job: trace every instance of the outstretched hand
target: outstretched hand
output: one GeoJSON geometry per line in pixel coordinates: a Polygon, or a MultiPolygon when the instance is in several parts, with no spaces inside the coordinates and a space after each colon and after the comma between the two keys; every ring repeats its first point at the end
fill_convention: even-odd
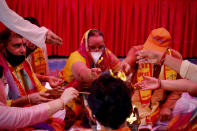
{"type": "Polygon", "coordinates": [[[137,52],[136,51],[137,58],[136,56],[137,60],[137,63],[144,64],[142,63],[147,63],[160,64],[160,60],[162,56],[162,54],[163,53],[152,50],[141,50],[137,52]]]}
{"type": "Polygon", "coordinates": [[[139,46],[134,46],[131,48],[130,49],[125,59],[121,62],[119,66],[119,70],[124,71],[127,75],[132,72],[132,73],[134,72],[134,68],[136,63],[136,52],[141,50],[143,49],[143,45],[137,45],[139,46]]]}
{"type": "Polygon", "coordinates": [[[50,30],[48,30],[48,32],[46,34],[46,42],[52,44],[62,45],[62,38],[61,38],[55,34],[50,30]]]}
{"type": "Polygon", "coordinates": [[[65,89],[63,93],[60,98],[64,101],[64,105],[65,105],[69,102],[74,98],[76,98],[79,94],[77,90],[72,87],[68,87],[70,88],[65,89]]]}
{"type": "Polygon", "coordinates": [[[101,69],[99,68],[93,68],[89,69],[91,70],[91,76],[92,80],[94,80],[98,78],[99,77],[101,73],[101,69]]]}
{"type": "Polygon", "coordinates": [[[49,96],[49,93],[39,92],[38,93],[34,93],[29,95],[29,98],[32,105],[35,105],[43,103],[48,102],[54,99],[49,99],[45,97],[49,96]]]}
{"type": "Polygon", "coordinates": [[[138,88],[136,89],[148,90],[152,90],[160,88],[160,80],[157,79],[153,77],[150,77],[144,76],[144,80],[140,82],[135,84],[134,86],[138,88]]]}
{"type": "Polygon", "coordinates": [[[64,80],[53,76],[48,76],[48,81],[50,85],[52,88],[56,88],[57,87],[63,83],[64,83],[64,80]]]}
{"type": "Polygon", "coordinates": [[[129,64],[123,60],[120,64],[119,66],[119,70],[125,72],[125,74],[128,74],[130,70],[130,68],[131,68],[129,64]]]}

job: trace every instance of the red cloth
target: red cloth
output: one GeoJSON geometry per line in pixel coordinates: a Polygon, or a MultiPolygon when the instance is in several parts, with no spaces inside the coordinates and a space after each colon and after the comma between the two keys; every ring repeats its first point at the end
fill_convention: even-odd
{"type": "Polygon", "coordinates": [[[23,16],[33,16],[37,18],[42,25],[50,29],[63,38],[63,45],[61,46],[48,45],[48,54],[51,55],[67,56],[79,47],[80,40],[85,31],[91,28],[96,28],[103,32],[108,49],[112,51],[117,56],[125,56],[130,48],[135,45],[143,44],[152,30],[159,27],[165,27],[170,33],[172,37],[172,48],[180,52],[185,57],[197,56],[196,47],[197,49],[197,7],[197,0],[82,0],[84,1],[78,0],[7,0],[9,6],[18,13],[23,16]]]}

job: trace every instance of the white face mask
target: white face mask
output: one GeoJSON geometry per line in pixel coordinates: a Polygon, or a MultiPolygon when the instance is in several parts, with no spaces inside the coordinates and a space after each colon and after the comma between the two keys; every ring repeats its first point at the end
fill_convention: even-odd
{"type": "Polygon", "coordinates": [[[94,61],[94,63],[98,63],[97,62],[101,56],[102,54],[102,52],[90,52],[91,55],[94,61]]]}

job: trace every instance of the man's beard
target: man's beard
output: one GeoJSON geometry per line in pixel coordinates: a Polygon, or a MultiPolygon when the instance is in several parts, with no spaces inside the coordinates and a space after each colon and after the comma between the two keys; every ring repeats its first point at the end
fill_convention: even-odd
{"type": "Polygon", "coordinates": [[[34,49],[32,49],[27,46],[26,49],[26,57],[27,57],[33,53],[37,48],[36,46],[34,49]]]}
{"type": "Polygon", "coordinates": [[[21,64],[25,59],[25,55],[14,55],[11,53],[6,49],[6,59],[9,63],[10,64],[14,67],[15,67],[21,64]]]}

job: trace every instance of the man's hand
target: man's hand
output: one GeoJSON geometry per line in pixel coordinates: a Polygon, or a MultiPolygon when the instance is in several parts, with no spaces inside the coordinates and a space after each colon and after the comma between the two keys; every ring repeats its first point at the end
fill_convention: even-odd
{"type": "Polygon", "coordinates": [[[90,71],[91,69],[91,74],[90,79],[93,80],[97,79],[100,75],[101,73],[101,69],[99,68],[91,68],[90,71]]]}
{"type": "Polygon", "coordinates": [[[140,82],[135,84],[134,86],[138,88],[136,89],[148,90],[152,90],[160,88],[161,87],[160,83],[161,84],[159,80],[153,77],[143,76],[144,78],[144,80],[140,82]]]}
{"type": "Polygon", "coordinates": [[[68,87],[70,88],[65,89],[60,98],[64,101],[64,105],[65,105],[69,102],[74,98],[78,97],[79,94],[77,90],[72,87],[68,87]]]}
{"type": "Polygon", "coordinates": [[[39,92],[38,93],[34,93],[29,95],[29,98],[32,105],[35,105],[43,103],[48,102],[54,99],[49,99],[44,97],[46,97],[50,94],[47,93],[39,92]]]}
{"type": "Polygon", "coordinates": [[[131,48],[130,49],[125,59],[124,60],[129,64],[131,65],[129,66],[134,66],[136,63],[136,52],[137,52],[143,49],[143,45],[137,45],[139,46],[134,46],[131,48]]]}
{"type": "Polygon", "coordinates": [[[157,51],[151,50],[141,50],[137,52],[136,51],[137,59],[137,63],[143,63],[141,64],[146,63],[160,64],[160,60],[162,56],[162,53],[157,51]]]}
{"type": "Polygon", "coordinates": [[[162,109],[161,107],[160,114],[160,119],[161,123],[162,121],[166,121],[170,120],[172,113],[170,109],[171,108],[164,107],[162,109]]]}
{"type": "Polygon", "coordinates": [[[65,89],[59,88],[53,88],[52,90],[48,90],[44,93],[48,93],[50,95],[44,97],[51,99],[56,99],[60,97],[64,90],[65,89]]]}
{"type": "Polygon", "coordinates": [[[51,87],[54,88],[58,87],[58,86],[64,82],[65,81],[61,79],[53,76],[48,76],[48,81],[51,87]]]}
{"type": "Polygon", "coordinates": [[[123,60],[120,64],[119,66],[119,70],[125,72],[125,74],[128,74],[130,70],[130,68],[131,68],[129,64],[123,60]]]}
{"type": "Polygon", "coordinates": [[[48,30],[48,32],[46,34],[46,42],[52,44],[62,45],[62,39],[51,31],[52,30],[48,30]]]}

